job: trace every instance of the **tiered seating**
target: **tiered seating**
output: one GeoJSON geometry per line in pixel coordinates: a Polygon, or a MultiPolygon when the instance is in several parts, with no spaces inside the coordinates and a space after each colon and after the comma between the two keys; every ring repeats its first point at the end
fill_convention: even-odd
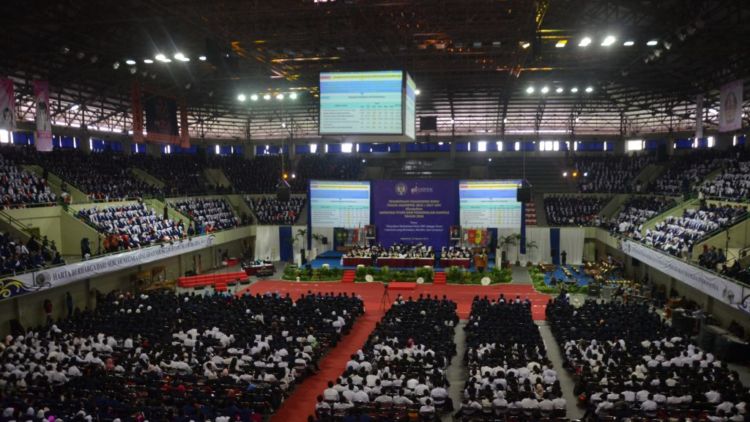
{"type": "Polygon", "coordinates": [[[40,331],[28,331],[24,337],[7,338],[0,353],[0,383],[3,389],[3,420],[174,420],[260,420],[276,409],[296,383],[312,371],[320,357],[346,333],[363,310],[362,301],[354,296],[307,295],[295,300],[275,295],[232,297],[218,295],[196,296],[155,293],[137,296],[111,294],[99,300],[95,311],[84,311],[69,320],[60,321],[40,331]]]}
{"type": "Polygon", "coordinates": [[[670,216],[658,224],[652,229],[647,229],[644,236],[635,231],[634,236],[646,244],[663,250],[675,256],[679,255],[686,257],[694,244],[702,239],[707,235],[721,228],[728,227],[748,213],[744,206],[713,206],[696,209],[686,209],[681,217],[670,216]]]}
{"type": "Polygon", "coordinates": [[[564,351],[565,366],[579,378],[575,392],[600,420],[624,420],[631,417],[657,418],[664,420],[696,419],[705,413],[723,420],[738,414],[743,421],[748,391],[742,385],[736,372],[730,370],[712,355],[701,350],[686,339],[679,336],[648,306],[616,303],[598,304],[588,300],[582,307],[576,308],[559,299],[546,307],[547,317],[558,343],[564,351]]]}
{"type": "Polygon", "coordinates": [[[0,209],[5,208],[12,208],[28,206],[36,204],[46,204],[55,203],[57,199],[55,194],[50,189],[45,179],[28,172],[19,167],[7,157],[0,156],[0,209]]]}
{"type": "Polygon", "coordinates": [[[525,204],[525,224],[528,226],[537,226],[537,217],[535,203],[533,202],[529,202],[525,204]]]}
{"type": "Polygon", "coordinates": [[[624,203],[620,212],[608,222],[604,225],[610,229],[610,230],[623,235],[630,236],[635,232],[640,232],[644,223],[676,205],[676,201],[668,197],[646,196],[633,196],[624,203]]]}
{"type": "Polygon", "coordinates": [[[738,154],[734,159],[724,161],[725,167],[721,174],[712,180],[705,181],[700,185],[699,190],[705,197],[735,201],[742,201],[747,200],[750,193],[750,157],[747,153],[738,154]]]}
{"type": "Polygon", "coordinates": [[[506,418],[523,417],[538,421],[542,418],[564,417],[566,406],[556,372],[546,355],[546,350],[537,326],[533,322],[530,301],[518,299],[506,301],[504,297],[494,300],[475,298],[466,328],[467,356],[469,378],[464,391],[464,399],[458,414],[458,420],[489,421],[506,418]]]}
{"type": "Polygon", "coordinates": [[[293,197],[288,201],[280,201],[275,198],[267,197],[253,199],[246,196],[246,201],[250,203],[257,220],[259,224],[282,225],[291,225],[295,223],[299,217],[305,204],[305,198],[299,197],[293,197]]]}
{"type": "Polygon", "coordinates": [[[659,177],[652,183],[651,192],[664,195],[680,195],[687,191],[691,191],[693,186],[699,183],[710,173],[718,169],[726,162],[727,154],[722,152],[714,151],[702,151],[694,153],[682,155],[659,177]]]}
{"type": "Polygon", "coordinates": [[[212,190],[206,184],[203,174],[204,169],[201,160],[197,157],[186,155],[181,155],[169,154],[158,157],[144,154],[129,156],[130,165],[142,169],[165,183],[164,194],[168,196],[206,194],[212,190]]]}
{"type": "Polygon", "coordinates": [[[62,259],[57,251],[46,250],[33,238],[25,244],[18,239],[13,238],[9,233],[0,233],[0,275],[13,275],[28,271],[43,268],[50,261],[55,260],[54,264],[62,263],[62,259]]]}
{"type": "Polygon", "coordinates": [[[192,198],[194,199],[181,200],[171,203],[175,209],[192,220],[195,226],[194,230],[196,234],[205,233],[210,233],[214,231],[230,229],[236,227],[240,224],[239,218],[235,216],[231,206],[223,199],[208,199],[192,198]]]}
{"type": "Polygon", "coordinates": [[[580,226],[599,225],[601,221],[598,214],[611,198],[607,197],[593,196],[546,196],[544,200],[545,209],[547,217],[547,221],[550,226],[558,226],[575,225],[580,226]]]}
{"type": "Polygon", "coordinates": [[[578,172],[580,191],[584,193],[624,193],[637,191],[635,180],[643,168],[654,161],[654,157],[650,155],[633,155],[629,156],[581,157],[575,157],[574,166],[578,172]]]}
{"type": "Polygon", "coordinates": [[[145,246],[161,242],[168,242],[183,238],[186,230],[182,221],[175,222],[160,215],[153,209],[142,203],[136,203],[130,205],[86,208],[78,211],[76,215],[85,222],[93,227],[98,231],[105,234],[104,249],[108,252],[145,246]]]}
{"type": "Polygon", "coordinates": [[[415,300],[405,300],[399,297],[377,326],[365,345],[347,363],[345,372],[335,381],[330,381],[326,390],[319,396],[316,411],[318,417],[324,419],[358,413],[385,417],[389,420],[401,420],[411,413],[420,415],[422,420],[436,420],[438,414],[453,407],[448,394],[445,370],[456,351],[453,341],[454,327],[458,320],[455,303],[444,299],[433,298],[429,296],[415,300]]]}

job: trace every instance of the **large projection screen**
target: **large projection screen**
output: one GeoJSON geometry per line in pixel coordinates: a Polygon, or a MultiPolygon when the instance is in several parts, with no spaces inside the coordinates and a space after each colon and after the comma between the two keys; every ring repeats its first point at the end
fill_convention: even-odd
{"type": "Polygon", "coordinates": [[[461,180],[459,184],[459,195],[460,223],[462,227],[479,228],[500,228],[519,229],[521,225],[522,211],[522,204],[517,201],[517,190],[521,183],[521,180],[495,180],[475,181],[461,180]]]}
{"type": "Polygon", "coordinates": [[[319,131],[321,135],[404,135],[403,88],[403,71],[374,71],[372,72],[341,72],[320,74],[320,108],[319,131]]]}
{"type": "Polygon", "coordinates": [[[409,139],[414,140],[416,136],[416,84],[408,73],[406,74],[405,97],[405,110],[404,133],[409,139]]]}
{"type": "Polygon", "coordinates": [[[315,228],[337,227],[350,228],[364,227],[370,223],[370,183],[353,181],[323,181],[311,180],[309,189],[311,226],[315,228]]]}

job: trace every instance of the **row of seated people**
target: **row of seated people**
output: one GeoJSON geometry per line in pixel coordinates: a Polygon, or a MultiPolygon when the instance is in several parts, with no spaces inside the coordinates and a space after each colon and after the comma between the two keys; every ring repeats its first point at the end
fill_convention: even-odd
{"type": "Polygon", "coordinates": [[[463,394],[463,401],[457,415],[457,420],[481,420],[492,421],[509,417],[525,417],[535,421],[542,418],[565,417],[567,403],[563,397],[557,373],[549,360],[538,328],[533,322],[530,301],[521,299],[509,300],[501,295],[499,299],[475,298],[466,328],[467,361],[469,376],[463,394]]]}
{"type": "Polygon", "coordinates": [[[624,203],[620,212],[605,225],[610,231],[629,236],[633,235],[635,231],[640,232],[644,223],[676,205],[676,201],[670,197],[648,196],[633,196],[624,203]]]}
{"type": "Polygon", "coordinates": [[[173,221],[157,213],[154,209],[149,207],[144,203],[116,206],[84,208],[77,212],[77,217],[89,224],[98,231],[106,235],[103,247],[106,252],[110,252],[148,246],[156,243],[173,241],[183,238],[185,234],[185,227],[182,221],[173,221]]]}
{"type": "Polygon", "coordinates": [[[587,414],[593,417],[621,420],[630,417],[642,417],[675,420],[691,415],[696,418],[724,421],[745,421],[745,407],[749,397],[747,388],[743,387],[738,374],[711,354],[703,351],[673,330],[648,304],[625,304],[614,302],[604,304],[588,301],[578,308],[559,298],[547,306],[547,318],[557,341],[563,351],[565,367],[576,375],[575,393],[587,407],[587,414]]]}
{"type": "Polygon", "coordinates": [[[718,205],[713,204],[709,206],[704,205],[697,209],[686,209],[681,216],[668,216],[664,221],[660,222],[652,229],[647,229],[643,235],[637,232],[633,234],[635,238],[650,246],[663,250],[675,256],[681,256],[686,259],[693,245],[709,234],[721,228],[728,227],[747,213],[746,207],[740,206],[718,205]]]}
{"type": "Polygon", "coordinates": [[[609,201],[612,198],[600,196],[546,196],[544,200],[545,211],[547,216],[547,223],[551,226],[567,226],[569,225],[582,226],[600,225],[601,221],[598,214],[609,201]]]}
{"type": "Polygon", "coordinates": [[[24,272],[43,268],[48,265],[58,265],[64,263],[63,259],[57,250],[55,244],[49,245],[45,236],[43,243],[39,243],[35,237],[31,237],[25,244],[19,239],[14,238],[8,233],[0,233],[0,275],[4,276],[18,274],[24,272]]]}
{"type": "Polygon", "coordinates": [[[301,197],[293,197],[286,201],[281,201],[273,197],[253,198],[246,197],[246,201],[250,203],[258,223],[260,224],[281,225],[291,225],[295,223],[299,217],[305,204],[305,198],[301,197]]]}
{"type": "Polygon", "coordinates": [[[96,311],[75,311],[70,319],[49,322],[47,327],[28,331],[24,336],[10,337],[0,345],[0,388],[3,392],[0,403],[7,414],[3,420],[27,420],[27,414],[34,420],[172,420],[176,421],[228,419],[247,422],[258,420],[257,415],[270,413],[282,403],[288,390],[315,368],[321,355],[339,340],[363,311],[362,301],[354,296],[307,294],[294,301],[290,296],[264,295],[235,297],[218,295],[192,296],[158,292],[133,296],[112,294],[98,299],[96,311]]]}
{"type": "Polygon", "coordinates": [[[458,321],[455,303],[444,298],[421,296],[415,300],[399,296],[389,310],[378,323],[363,347],[351,356],[342,375],[335,381],[330,381],[327,387],[318,398],[314,417],[321,421],[340,420],[350,414],[364,414],[389,418],[385,420],[402,420],[410,413],[418,414],[422,420],[435,421],[440,413],[451,410],[453,405],[448,395],[448,383],[445,371],[456,351],[453,341],[454,328],[458,321]]]}
{"type": "Polygon", "coordinates": [[[664,195],[680,195],[691,190],[696,185],[703,181],[707,175],[721,167],[729,156],[726,152],[716,151],[710,150],[683,154],[673,160],[673,164],[651,184],[650,189],[653,193],[664,195]]]}
{"type": "Polygon", "coordinates": [[[440,255],[441,259],[468,259],[472,257],[472,251],[468,248],[464,246],[450,246],[448,247],[442,246],[440,255]]]}
{"type": "Polygon", "coordinates": [[[745,154],[740,154],[732,160],[727,160],[721,173],[715,178],[704,182],[699,186],[699,191],[704,197],[735,201],[743,201],[747,200],[750,193],[750,158],[745,154]]]}
{"type": "Polygon", "coordinates": [[[42,204],[55,203],[57,199],[55,193],[51,191],[46,179],[29,172],[16,165],[11,159],[0,155],[0,209],[5,208],[21,207],[36,204],[42,204]]]}
{"type": "Polygon", "coordinates": [[[240,225],[240,219],[236,217],[230,204],[225,199],[209,199],[193,198],[191,199],[181,200],[171,203],[172,207],[195,222],[195,224],[201,228],[200,232],[204,231],[208,233],[215,231],[231,229],[240,225]]]}
{"type": "Polygon", "coordinates": [[[573,164],[579,175],[579,190],[584,193],[625,193],[637,191],[635,180],[642,169],[655,161],[653,155],[647,154],[638,154],[629,156],[581,157],[576,157],[573,164]]]}
{"type": "Polygon", "coordinates": [[[145,154],[128,155],[128,165],[132,167],[138,167],[165,183],[163,190],[164,196],[193,195],[210,193],[211,189],[207,185],[203,175],[204,169],[204,160],[202,155],[195,156],[183,154],[165,154],[158,157],[145,154]]]}
{"type": "Polygon", "coordinates": [[[355,246],[346,253],[344,257],[366,257],[393,258],[435,258],[435,253],[432,246],[421,243],[414,243],[416,244],[396,243],[387,247],[380,244],[365,246],[355,246]]]}
{"type": "Polygon", "coordinates": [[[719,269],[719,265],[725,264],[727,260],[726,254],[722,248],[717,248],[714,246],[708,247],[710,246],[703,244],[703,250],[699,256],[698,264],[704,267],[715,271],[719,269]]]}

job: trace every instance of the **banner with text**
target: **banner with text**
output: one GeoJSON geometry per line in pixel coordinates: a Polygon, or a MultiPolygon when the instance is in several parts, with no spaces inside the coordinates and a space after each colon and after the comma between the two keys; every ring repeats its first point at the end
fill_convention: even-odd
{"type": "Polygon", "coordinates": [[[750,314],[750,296],[750,291],[739,284],[723,278],[717,274],[699,268],[665,253],[652,249],[641,244],[628,240],[622,240],[621,249],[628,255],[698,290],[715,299],[750,314]]]}
{"type": "Polygon", "coordinates": [[[52,151],[53,147],[52,138],[52,125],[49,101],[49,82],[45,80],[34,80],[33,85],[36,108],[36,121],[35,144],[37,151],[52,151]]]}
{"type": "Polygon", "coordinates": [[[449,236],[450,226],[458,224],[457,193],[457,182],[448,180],[407,180],[401,181],[381,180],[372,182],[373,202],[372,210],[373,222],[377,228],[377,241],[385,246],[399,242],[408,243],[422,242],[437,248],[449,244],[449,236]]]}
{"type": "Polygon", "coordinates": [[[60,286],[81,280],[87,279],[149,263],[210,247],[213,242],[214,236],[210,235],[187,239],[170,244],[158,245],[150,247],[112,255],[104,256],[63,266],[51,268],[10,277],[0,280],[0,299],[17,295],[60,286]]]}
{"type": "Polygon", "coordinates": [[[725,132],[732,131],[741,129],[742,125],[743,107],[743,81],[739,80],[727,84],[721,87],[720,94],[719,125],[719,132],[725,132]]]}

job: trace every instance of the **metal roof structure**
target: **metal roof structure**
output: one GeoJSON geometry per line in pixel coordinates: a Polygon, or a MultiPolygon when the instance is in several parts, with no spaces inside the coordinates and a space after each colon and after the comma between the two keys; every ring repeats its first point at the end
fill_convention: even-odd
{"type": "Polygon", "coordinates": [[[130,129],[130,92],[135,80],[149,93],[187,99],[191,137],[248,140],[317,136],[318,76],[320,71],[406,69],[422,90],[417,102],[417,116],[437,116],[438,132],[417,132],[432,137],[475,135],[503,138],[521,134],[570,138],[583,134],[608,136],[686,130],[696,126],[696,95],[704,95],[702,118],[707,128],[717,127],[718,89],[724,83],[749,77],[750,55],[749,31],[750,2],[741,0],[324,0],[168,0],[27,2],[14,0],[4,3],[3,26],[5,37],[0,72],[15,78],[20,119],[32,119],[31,80],[38,78],[51,80],[53,119],[58,125],[121,133],[130,129]],[[248,97],[243,103],[237,100],[239,93],[248,97]]]}

